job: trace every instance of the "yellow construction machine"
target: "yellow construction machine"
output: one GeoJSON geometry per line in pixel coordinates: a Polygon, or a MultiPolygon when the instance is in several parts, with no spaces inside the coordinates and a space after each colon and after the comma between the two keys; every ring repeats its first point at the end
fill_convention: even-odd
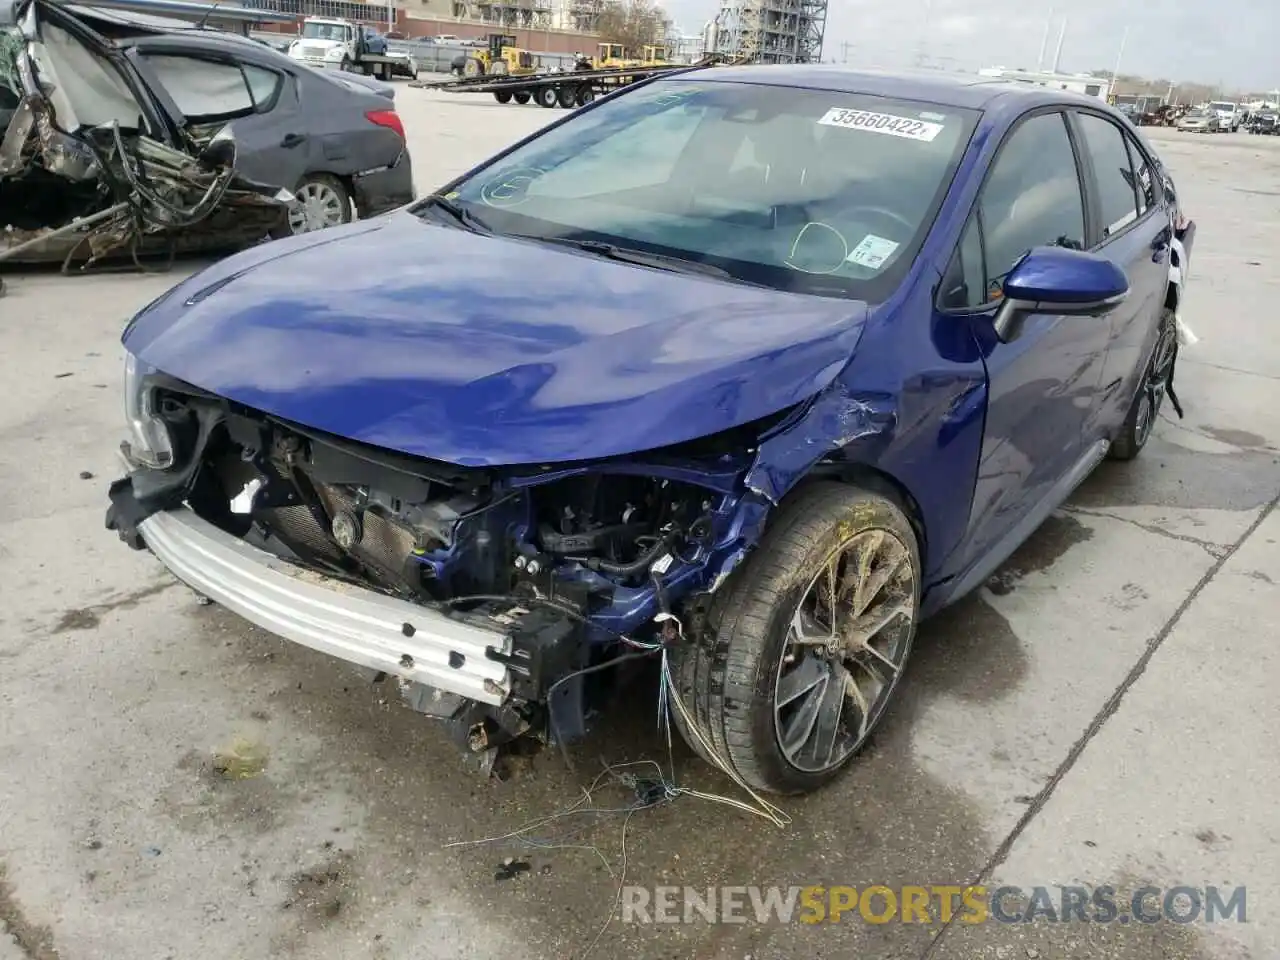
{"type": "Polygon", "coordinates": [[[615,43],[599,43],[598,48],[598,54],[593,61],[594,68],[598,70],[620,68],[635,67],[640,65],[642,61],[628,56],[628,52],[624,45],[615,43]]]}
{"type": "Polygon", "coordinates": [[[490,34],[487,38],[487,47],[469,56],[463,66],[463,75],[467,77],[490,76],[526,76],[538,72],[538,63],[531,52],[516,46],[517,39],[514,35],[490,34]]]}

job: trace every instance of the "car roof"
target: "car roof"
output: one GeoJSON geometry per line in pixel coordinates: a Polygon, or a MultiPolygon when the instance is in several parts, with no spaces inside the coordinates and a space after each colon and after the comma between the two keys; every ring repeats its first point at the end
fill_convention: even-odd
{"type": "Polygon", "coordinates": [[[788,65],[713,66],[681,73],[679,79],[751,83],[926,101],[941,105],[982,110],[993,108],[996,101],[1023,109],[1045,104],[1106,106],[1099,98],[1000,78],[970,74],[920,70],[916,71],[857,70],[840,65],[788,65]]]}
{"type": "MultiPolygon", "coordinates": [[[[141,34],[124,38],[118,41],[122,46],[129,47],[163,46],[168,48],[213,51],[246,55],[278,64],[282,59],[290,63],[294,62],[270,46],[248,37],[220,31],[193,28],[155,34],[141,34]]],[[[281,35],[285,39],[292,39],[286,35],[281,35]]]]}

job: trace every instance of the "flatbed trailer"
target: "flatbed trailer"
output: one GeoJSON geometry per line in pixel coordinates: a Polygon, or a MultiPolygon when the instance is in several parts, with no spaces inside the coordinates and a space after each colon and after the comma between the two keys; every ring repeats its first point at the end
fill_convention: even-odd
{"type": "Polygon", "coordinates": [[[498,102],[524,104],[532,101],[543,107],[571,108],[582,105],[623,86],[662,74],[675,74],[738,61],[718,56],[704,58],[693,64],[666,64],[538,73],[523,76],[493,75],[434,81],[417,80],[411,83],[413,87],[442,90],[449,93],[492,94],[498,102]]]}

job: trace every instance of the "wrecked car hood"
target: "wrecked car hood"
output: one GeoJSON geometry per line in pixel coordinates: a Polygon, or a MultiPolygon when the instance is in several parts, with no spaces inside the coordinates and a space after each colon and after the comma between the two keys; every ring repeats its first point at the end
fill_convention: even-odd
{"type": "Polygon", "coordinates": [[[865,303],[781,293],[617,263],[534,242],[478,235],[399,214],[247,250],[184,282],[133,320],[124,337],[126,347],[148,365],[211,392],[299,424],[412,455],[476,466],[592,459],[646,450],[709,435],[777,412],[818,392],[847,364],[867,317],[865,303]]]}

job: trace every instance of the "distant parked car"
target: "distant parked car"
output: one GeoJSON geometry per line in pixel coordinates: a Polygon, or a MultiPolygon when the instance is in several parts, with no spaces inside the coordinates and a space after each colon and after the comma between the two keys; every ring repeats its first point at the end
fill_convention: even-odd
{"type": "Polygon", "coordinates": [[[1224,101],[1218,101],[1208,103],[1208,111],[1217,115],[1219,122],[1219,129],[1223,132],[1236,132],[1241,124],[1242,112],[1237,104],[1224,101]]]}
{"type": "Polygon", "coordinates": [[[1217,114],[1204,110],[1192,110],[1180,119],[1177,124],[1177,129],[1184,132],[1207,133],[1214,133],[1219,132],[1223,129],[1221,120],[1217,114]]]}
{"type": "Polygon", "coordinates": [[[1247,125],[1247,129],[1250,134],[1261,135],[1280,135],[1280,116],[1276,112],[1259,112],[1251,117],[1247,125]]]}

